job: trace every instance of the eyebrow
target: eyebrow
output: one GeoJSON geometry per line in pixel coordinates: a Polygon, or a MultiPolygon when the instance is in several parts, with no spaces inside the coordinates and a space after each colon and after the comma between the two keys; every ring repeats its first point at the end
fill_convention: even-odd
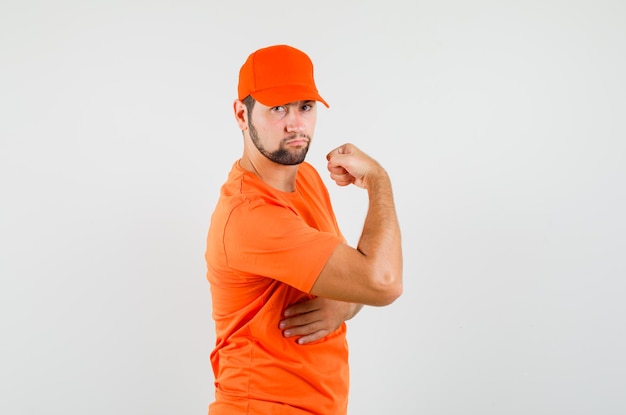
{"type": "Polygon", "coordinates": [[[283,105],[288,106],[295,106],[303,104],[313,103],[317,101],[314,100],[299,100],[301,101],[296,101],[285,104],[283,105]]]}

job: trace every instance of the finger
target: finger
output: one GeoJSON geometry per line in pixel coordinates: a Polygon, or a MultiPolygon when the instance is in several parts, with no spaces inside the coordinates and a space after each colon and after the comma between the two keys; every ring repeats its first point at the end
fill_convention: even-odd
{"type": "Polygon", "coordinates": [[[343,186],[353,183],[356,180],[354,175],[350,171],[350,162],[349,155],[345,155],[332,155],[327,164],[327,168],[330,173],[331,179],[333,179],[338,185],[343,186]]]}
{"type": "Polygon", "coordinates": [[[319,309],[319,302],[315,300],[317,298],[314,298],[294,304],[287,307],[283,313],[284,317],[294,316],[296,315],[308,313],[319,309]]]}
{"type": "MultiPolygon", "coordinates": [[[[319,307],[313,307],[309,309],[300,309],[304,312],[297,314],[290,314],[279,322],[279,329],[285,329],[291,327],[295,327],[307,325],[317,322],[323,319],[325,315],[324,313],[320,313],[319,307]]],[[[290,308],[290,309],[285,311],[285,315],[289,311],[295,310],[290,308]]]]}
{"type": "Polygon", "coordinates": [[[326,330],[321,330],[316,332],[309,335],[303,336],[297,339],[296,341],[299,345],[303,345],[311,343],[319,340],[329,334],[326,330]]]}
{"type": "Polygon", "coordinates": [[[346,169],[344,167],[331,165],[330,162],[327,168],[328,170],[331,174],[338,174],[336,175],[346,174],[348,173],[346,169]]]}
{"type": "Polygon", "coordinates": [[[353,180],[353,176],[342,166],[335,166],[329,163],[327,168],[330,173],[331,179],[339,183],[349,183],[353,180]]]}
{"type": "Polygon", "coordinates": [[[327,154],[326,158],[329,159],[331,156],[339,154],[349,154],[351,151],[352,146],[350,143],[346,143],[332,150],[327,154]]]}
{"type": "Polygon", "coordinates": [[[313,342],[318,340],[328,335],[329,331],[318,324],[311,324],[309,325],[291,328],[283,331],[283,336],[287,338],[297,337],[297,344],[305,344],[313,342]]]}
{"type": "Polygon", "coordinates": [[[293,326],[283,330],[283,334],[285,337],[304,336],[320,331],[325,331],[327,330],[325,326],[322,322],[316,321],[309,324],[303,325],[293,326]]]}
{"type": "Polygon", "coordinates": [[[343,147],[345,146],[340,146],[330,151],[326,156],[327,160],[330,160],[334,155],[339,154],[343,154],[344,150],[343,147]]]}
{"type": "Polygon", "coordinates": [[[300,315],[284,319],[280,321],[279,326],[280,329],[284,329],[300,327],[309,325],[319,320],[309,314],[300,315]]]}
{"type": "Polygon", "coordinates": [[[349,175],[335,176],[331,175],[331,179],[335,181],[337,185],[342,186],[346,186],[351,184],[354,183],[355,179],[353,176],[349,175]]]}
{"type": "Polygon", "coordinates": [[[329,153],[327,157],[329,167],[330,166],[341,166],[346,163],[346,160],[348,160],[350,156],[346,153],[344,152],[334,151],[330,153],[329,153]]]}
{"type": "Polygon", "coordinates": [[[335,174],[337,173],[331,173],[331,178],[336,181],[348,181],[353,180],[354,177],[350,174],[346,172],[347,173],[341,173],[335,174]]]}

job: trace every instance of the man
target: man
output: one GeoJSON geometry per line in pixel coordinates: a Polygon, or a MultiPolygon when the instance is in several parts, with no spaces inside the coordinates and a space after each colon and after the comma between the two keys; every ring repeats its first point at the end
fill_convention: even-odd
{"type": "Polygon", "coordinates": [[[235,414],[333,415],[347,413],[349,378],[345,320],[351,318],[363,304],[382,306],[392,303],[402,292],[402,259],[400,234],[389,177],[378,163],[351,144],[344,144],[327,155],[330,177],[340,186],[353,184],[369,191],[369,207],[361,237],[356,249],[347,245],[338,227],[327,190],[316,170],[304,160],[314,133],[317,101],[329,107],[315,87],[312,64],[306,53],[286,45],[277,45],[258,50],[250,55],[239,72],[238,98],[234,103],[234,116],[243,134],[243,155],[232,167],[212,216],[208,236],[206,257],[216,332],[216,346],[210,356],[215,378],[215,400],[209,407],[210,415],[235,414]]]}

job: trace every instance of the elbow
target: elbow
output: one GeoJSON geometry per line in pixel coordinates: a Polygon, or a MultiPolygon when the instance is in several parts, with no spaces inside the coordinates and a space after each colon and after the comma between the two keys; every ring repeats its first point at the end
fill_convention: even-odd
{"type": "Polygon", "coordinates": [[[402,278],[401,271],[400,273],[384,276],[380,281],[376,283],[376,294],[370,305],[377,306],[386,306],[391,304],[402,295],[403,291],[402,278]]]}

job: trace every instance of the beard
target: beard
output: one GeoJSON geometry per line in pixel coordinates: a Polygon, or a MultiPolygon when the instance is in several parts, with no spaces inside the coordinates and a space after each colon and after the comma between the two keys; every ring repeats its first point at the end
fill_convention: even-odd
{"type": "Polygon", "coordinates": [[[270,160],[278,164],[285,165],[296,165],[300,164],[304,161],[309,148],[311,137],[303,133],[290,135],[282,140],[278,150],[272,151],[267,150],[261,143],[258,133],[251,120],[248,121],[250,136],[252,141],[260,153],[270,160]],[[284,147],[285,143],[298,137],[302,137],[308,139],[307,144],[302,148],[291,150],[291,151],[284,147]]]}

